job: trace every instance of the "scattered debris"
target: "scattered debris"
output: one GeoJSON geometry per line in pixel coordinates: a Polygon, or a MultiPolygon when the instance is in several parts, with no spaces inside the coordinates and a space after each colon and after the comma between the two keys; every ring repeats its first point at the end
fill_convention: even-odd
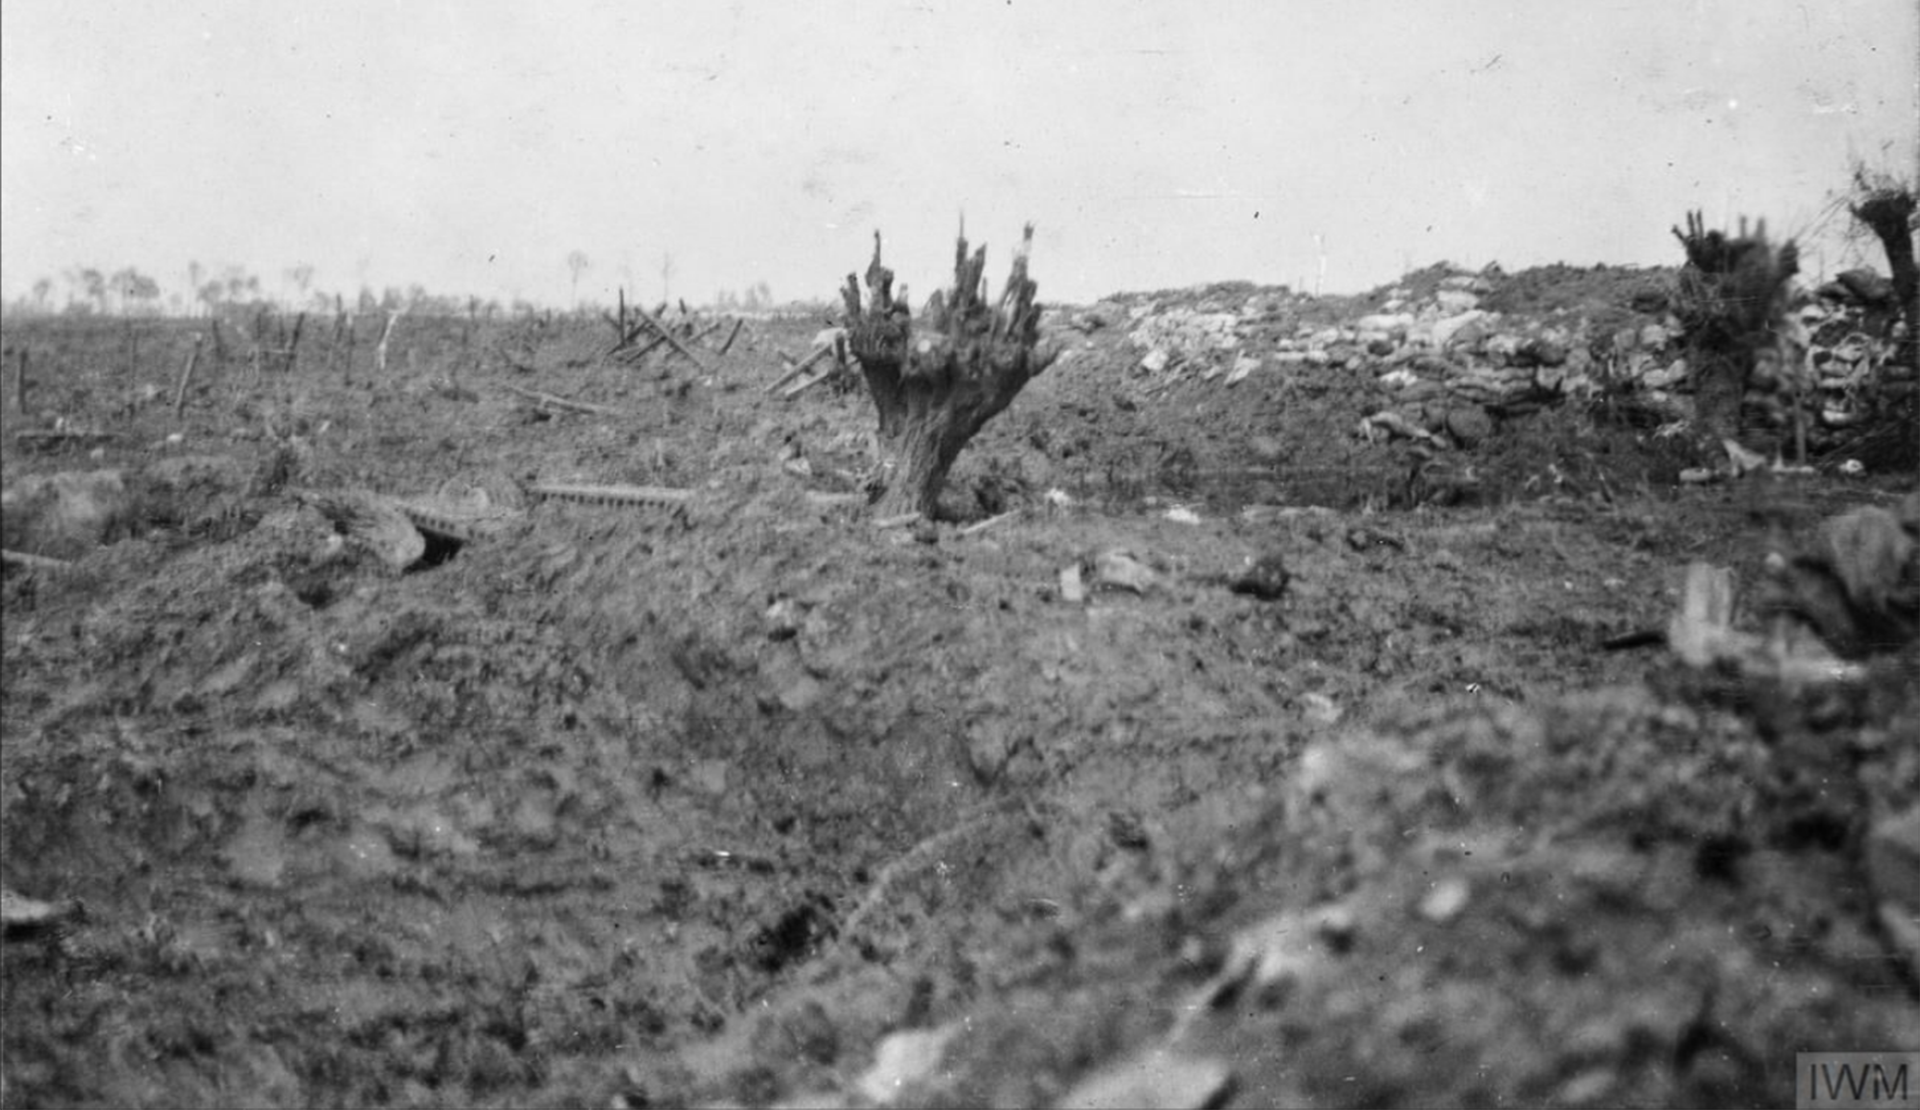
{"type": "Polygon", "coordinates": [[[624,411],[613,407],[563,398],[550,394],[506,384],[506,390],[534,403],[537,411],[560,411],[619,417],[630,415],[624,411]]]}

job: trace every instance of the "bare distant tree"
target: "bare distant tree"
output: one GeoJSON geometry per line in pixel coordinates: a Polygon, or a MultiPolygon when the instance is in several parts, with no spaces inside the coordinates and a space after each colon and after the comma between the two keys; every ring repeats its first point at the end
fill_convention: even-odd
{"type": "Polygon", "coordinates": [[[108,311],[107,292],[107,285],[105,277],[98,269],[87,267],[70,273],[70,278],[92,310],[104,315],[108,311]]]}
{"type": "Polygon", "coordinates": [[[295,299],[296,304],[305,303],[316,271],[314,265],[302,262],[288,269],[285,273],[285,278],[295,289],[297,295],[295,299]]]}
{"type": "Polygon", "coordinates": [[[223,276],[227,301],[237,304],[250,304],[259,300],[261,295],[261,286],[259,276],[248,273],[242,266],[230,265],[224,271],[223,276]]]}
{"type": "Polygon", "coordinates": [[[127,267],[115,272],[111,279],[111,290],[119,299],[122,314],[130,314],[137,305],[143,312],[149,311],[160,297],[160,289],[156,280],[132,267],[127,267]]]}
{"type": "Polygon", "coordinates": [[[37,312],[47,310],[53,283],[51,279],[43,277],[34,282],[32,289],[33,303],[37,312]]]}
{"type": "Polygon", "coordinates": [[[583,274],[591,265],[591,261],[587,254],[580,250],[574,250],[567,255],[566,264],[571,274],[572,282],[572,299],[575,306],[579,305],[578,285],[583,274]]]}

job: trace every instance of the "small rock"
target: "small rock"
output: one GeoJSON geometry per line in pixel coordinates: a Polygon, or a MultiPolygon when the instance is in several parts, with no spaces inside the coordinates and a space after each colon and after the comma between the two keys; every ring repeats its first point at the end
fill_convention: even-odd
{"type": "Polygon", "coordinates": [[[1514,354],[1514,364],[1521,367],[1558,367],[1567,362],[1569,351],[1565,345],[1545,337],[1534,337],[1523,341],[1514,354]]]}
{"type": "Polygon", "coordinates": [[[1232,581],[1229,586],[1231,592],[1252,597],[1259,601],[1270,602],[1281,600],[1284,596],[1290,580],[1290,575],[1279,553],[1269,553],[1253,561],[1246,571],[1232,581]]]}
{"type": "Polygon", "coordinates": [[[52,903],[24,897],[11,890],[0,888],[0,931],[7,939],[26,938],[55,929],[65,920],[77,915],[77,903],[52,903]]]}
{"type": "Polygon", "coordinates": [[[1310,722],[1325,726],[1337,724],[1344,717],[1344,711],[1331,696],[1319,692],[1307,692],[1300,695],[1299,700],[1304,715],[1310,722]]]}
{"type": "Polygon", "coordinates": [[[1157,577],[1154,571],[1124,550],[1112,549],[1101,553],[1096,559],[1094,573],[1095,586],[1126,590],[1143,595],[1153,586],[1157,577]]]}
{"type": "Polygon", "coordinates": [[[1463,448],[1471,448],[1485,441],[1493,432],[1493,422],[1484,409],[1478,406],[1460,406],[1448,410],[1445,419],[1446,429],[1463,448]]]}
{"type": "Polygon", "coordinates": [[[1836,276],[1835,283],[1842,287],[1851,297],[1863,305],[1870,306],[1893,304],[1895,297],[1895,290],[1892,281],[1870,269],[1862,268],[1844,272],[1836,276]]]}
{"type": "Polygon", "coordinates": [[[1658,324],[1648,324],[1641,328],[1638,334],[1638,343],[1640,347],[1651,350],[1658,350],[1663,348],[1668,344],[1670,336],[1666,328],[1658,324]]]}
{"type": "Polygon", "coordinates": [[[1286,454],[1285,444],[1275,436],[1255,435],[1248,440],[1248,451],[1262,463],[1272,463],[1281,460],[1286,454]]]}
{"type": "Polygon", "coordinates": [[[1086,594],[1082,578],[1080,565],[1075,563],[1061,569],[1059,573],[1059,586],[1062,599],[1067,602],[1076,604],[1084,601],[1086,594]]]}
{"type": "Polygon", "coordinates": [[[1157,373],[1166,369],[1171,359],[1170,353],[1164,348],[1153,348],[1141,359],[1139,364],[1142,369],[1152,373],[1157,373]]]}
{"type": "Polygon", "coordinates": [[[1164,515],[1166,519],[1178,523],[1193,525],[1201,523],[1200,516],[1185,506],[1176,505],[1168,510],[1164,515]]]}
{"type": "Polygon", "coordinates": [[[1471,891],[1467,881],[1457,877],[1449,877],[1435,884],[1419,904],[1418,911],[1421,917],[1438,924],[1446,924],[1457,918],[1470,901],[1471,891]]]}
{"type": "Polygon", "coordinates": [[[876,1047],[874,1064],[856,1081],[856,1089],[870,1101],[884,1105],[896,1098],[910,1085],[932,1077],[942,1061],[947,1043],[952,1039],[959,1027],[951,1025],[937,1029],[898,1032],[887,1037],[876,1047]]]}
{"type": "Polygon", "coordinates": [[[1411,314],[1401,313],[1382,313],[1363,316],[1356,320],[1354,326],[1359,332],[1377,332],[1391,334],[1395,332],[1404,332],[1414,324],[1414,318],[1411,314]]]}
{"type": "Polygon", "coordinates": [[[1920,806],[1914,806],[1902,814],[1883,817],[1873,823],[1867,836],[1866,853],[1867,870],[1874,892],[1880,900],[1902,906],[1909,915],[1920,915],[1920,806]]]}
{"type": "Polygon", "coordinates": [[[1165,1049],[1156,1049],[1130,1060],[1107,1067],[1082,1080],[1054,1105],[1075,1110],[1101,1110],[1105,1108],[1162,1107],[1172,1110],[1192,1110],[1219,1105],[1231,1091],[1234,1077],[1229,1066],[1218,1059],[1181,1056],[1165,1049]]]}
{"type": "Polygon", "coordinates": [[[1613,1069],[1606,1067],[1598,1067],[1580,1073],[1562,1085],[1550,1101],[1550,1105],[1574,1107],[1606,1104],[1615,1092],[1617,1077],[1613,1069]]]}
{"type": "Polygon", "coordinates": [[[1890,901],[1880,903],[1877,912],[1877,916],[1893,948],[1906,957],[1912,974],[1920,977],[1920,913],[1910,907],[1890,901]]]}
{"type": "Polygon", "coordinates": [[[1227,386],[1235,385],[1261,366],[1261,360],[1247,355],[1242,355],[1235,359],[1234,367],[1225,380],[1227,386]]]}
{"type": "Polygon", "coordinates": [[[768,638],[777,641],[793,638],[800,626],[800,611],[791,598],[781,597],[773,603],[765,613],[765,618],[768,624],[768,638]]]}
{"type": "Polygon", "coordinates": [[[1491,314],[1479,309],[1472,309],[1436,321],[1432,326],[1432,341],[1435,346],[1442,349],[1456,345],[1465,346],[1485,336],[1485,322],[1491,314]]]}

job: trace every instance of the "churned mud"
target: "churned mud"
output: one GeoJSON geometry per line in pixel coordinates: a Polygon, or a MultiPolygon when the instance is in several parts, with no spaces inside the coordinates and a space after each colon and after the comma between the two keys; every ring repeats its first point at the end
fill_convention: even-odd
{"type": "MultiPolygon", "coordinates": [[[[1845,506],[1891,503],[1913,475],[1770,474],[1683,486],[1692,448],[1599,390],[1437,411],[1425,436],[1362,421],[1405,400],[1353,323],[1382,304],[1233,286],[1122,298],[1048,315],[1069,350],[961,455],[943,519],[877,527],[855,498],[873,409],[858,390],[763,391],[823,321],[751,321],[729,354],[609,359],[603,323],[402,324],[385,378],[309,356],[292,376],[209,363],[173,410],[186,324],[152,324],[130,375],[117,324],[9,324],[5,343],[35,351],[28,413],[4,409],[9,548],[62,561],[5,568],[1,884],[46,913],[12,918],[0,957],[6,1105],[1014,1105],[1759,1104],[1788,1099],[1796,1052],[1918,1048],[1919,835],[1898,825],[1920,798],[1916,654],[1873,659],[1854,682],[1802,690],[1682,666],[1663,645],[1602,651],[1610,637],[1666,627],[1691,560],[1758,582],[1769,550],[1845,506]],[[313,494],[358,489],[410,499],[543,483],[690,490],[684,505],[526,498],[466,540],[427,534],[419,560],[399,570],[324,512],[313,494]],[[1144,325],[1177,314],[1235,318],[1141,337],[1144,325]],[[111,438],[20,438],[60,419],[111,438]]],[[[1487,295],[1508,331],[1586,346],[1659,320],[1648,272],[1549,272],[1507,277],[1487,295]]],[[[1410,277],[1402,297],[1415,311],[1437,292],[1410,277]]]]}

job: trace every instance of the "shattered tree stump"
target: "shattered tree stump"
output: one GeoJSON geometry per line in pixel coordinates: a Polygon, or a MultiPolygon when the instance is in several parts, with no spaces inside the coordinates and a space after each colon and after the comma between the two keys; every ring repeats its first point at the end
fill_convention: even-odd
{"type": "Polygon", "coordinates": [[[1904,431],[1884,461],[1906,470],[1920,466],[1920,380],[1920,334],[1920,265],[1916,264],[1913,228],[1916,204],[1912,190],[1889,182],[1874,186],[1862,173],[1855,178],[1860,199],[1849,207],[1852,215],[1879,239],[1887,256],[1899,312],[1907,331],[1900,343],[1892,369],[1906,379],[1899,387],[1900,399],[1892,406],[1896,428],[1904,431]]]}
{"type": "Polygon", "coordinates": [[[1864,179],[1860,185],[1865,195],[1850,207],[1851,214],[1880,240],[1887,257],[1900,311],[1908,326],[1909,343],[1920,329],[1920,266],[1916,262],[1912,225],[1917,203],[1911,191],[1895,186],[1868,188],[1864,179]]]}
{"type": "Polygon", "coordinates": [[[1689,259],[1678,277],[1674,306],[1684,332],[1688,362],[1696,387],[1696,411],[1701,428],[1716,442],[1741,437],[1741,405],[1759,353],[1774,346],[1785,330],[1787,284],[1797,271],[1797,246],[1790,241],[1776,247],[1767,241],[1764,219],[1749,235],[1746,218],[1741,218],[1738,236],[1706,230],[1701,213],[1688,212],[1686,232],[1673,228],[1689,259]]]}
{"type": "Polygon", "coordinates": [[[916,338],[908,305],[892,296],[893,272],[882,265],[880,235],[876,231],[874,255],[865,275],[869,298],[863,308],[857,279],[850,274],[843,289],[849,350],[860,366],[877,410],[882,451],[882,489],[872,508],[877,517],[892,517],[916,512],[933,519],[949,469],[966,443],[1058,356],[1057,346],[1039,343],[1037,285],[1028,277],[1027,264],[1034,229],[1028,224],[998,304],[988,306],[984,282],[985,246],[969,256],[964,232],[957,239],[954,286],[949,300],[936,291],[925,309],[927,329],[916,338]]]}

